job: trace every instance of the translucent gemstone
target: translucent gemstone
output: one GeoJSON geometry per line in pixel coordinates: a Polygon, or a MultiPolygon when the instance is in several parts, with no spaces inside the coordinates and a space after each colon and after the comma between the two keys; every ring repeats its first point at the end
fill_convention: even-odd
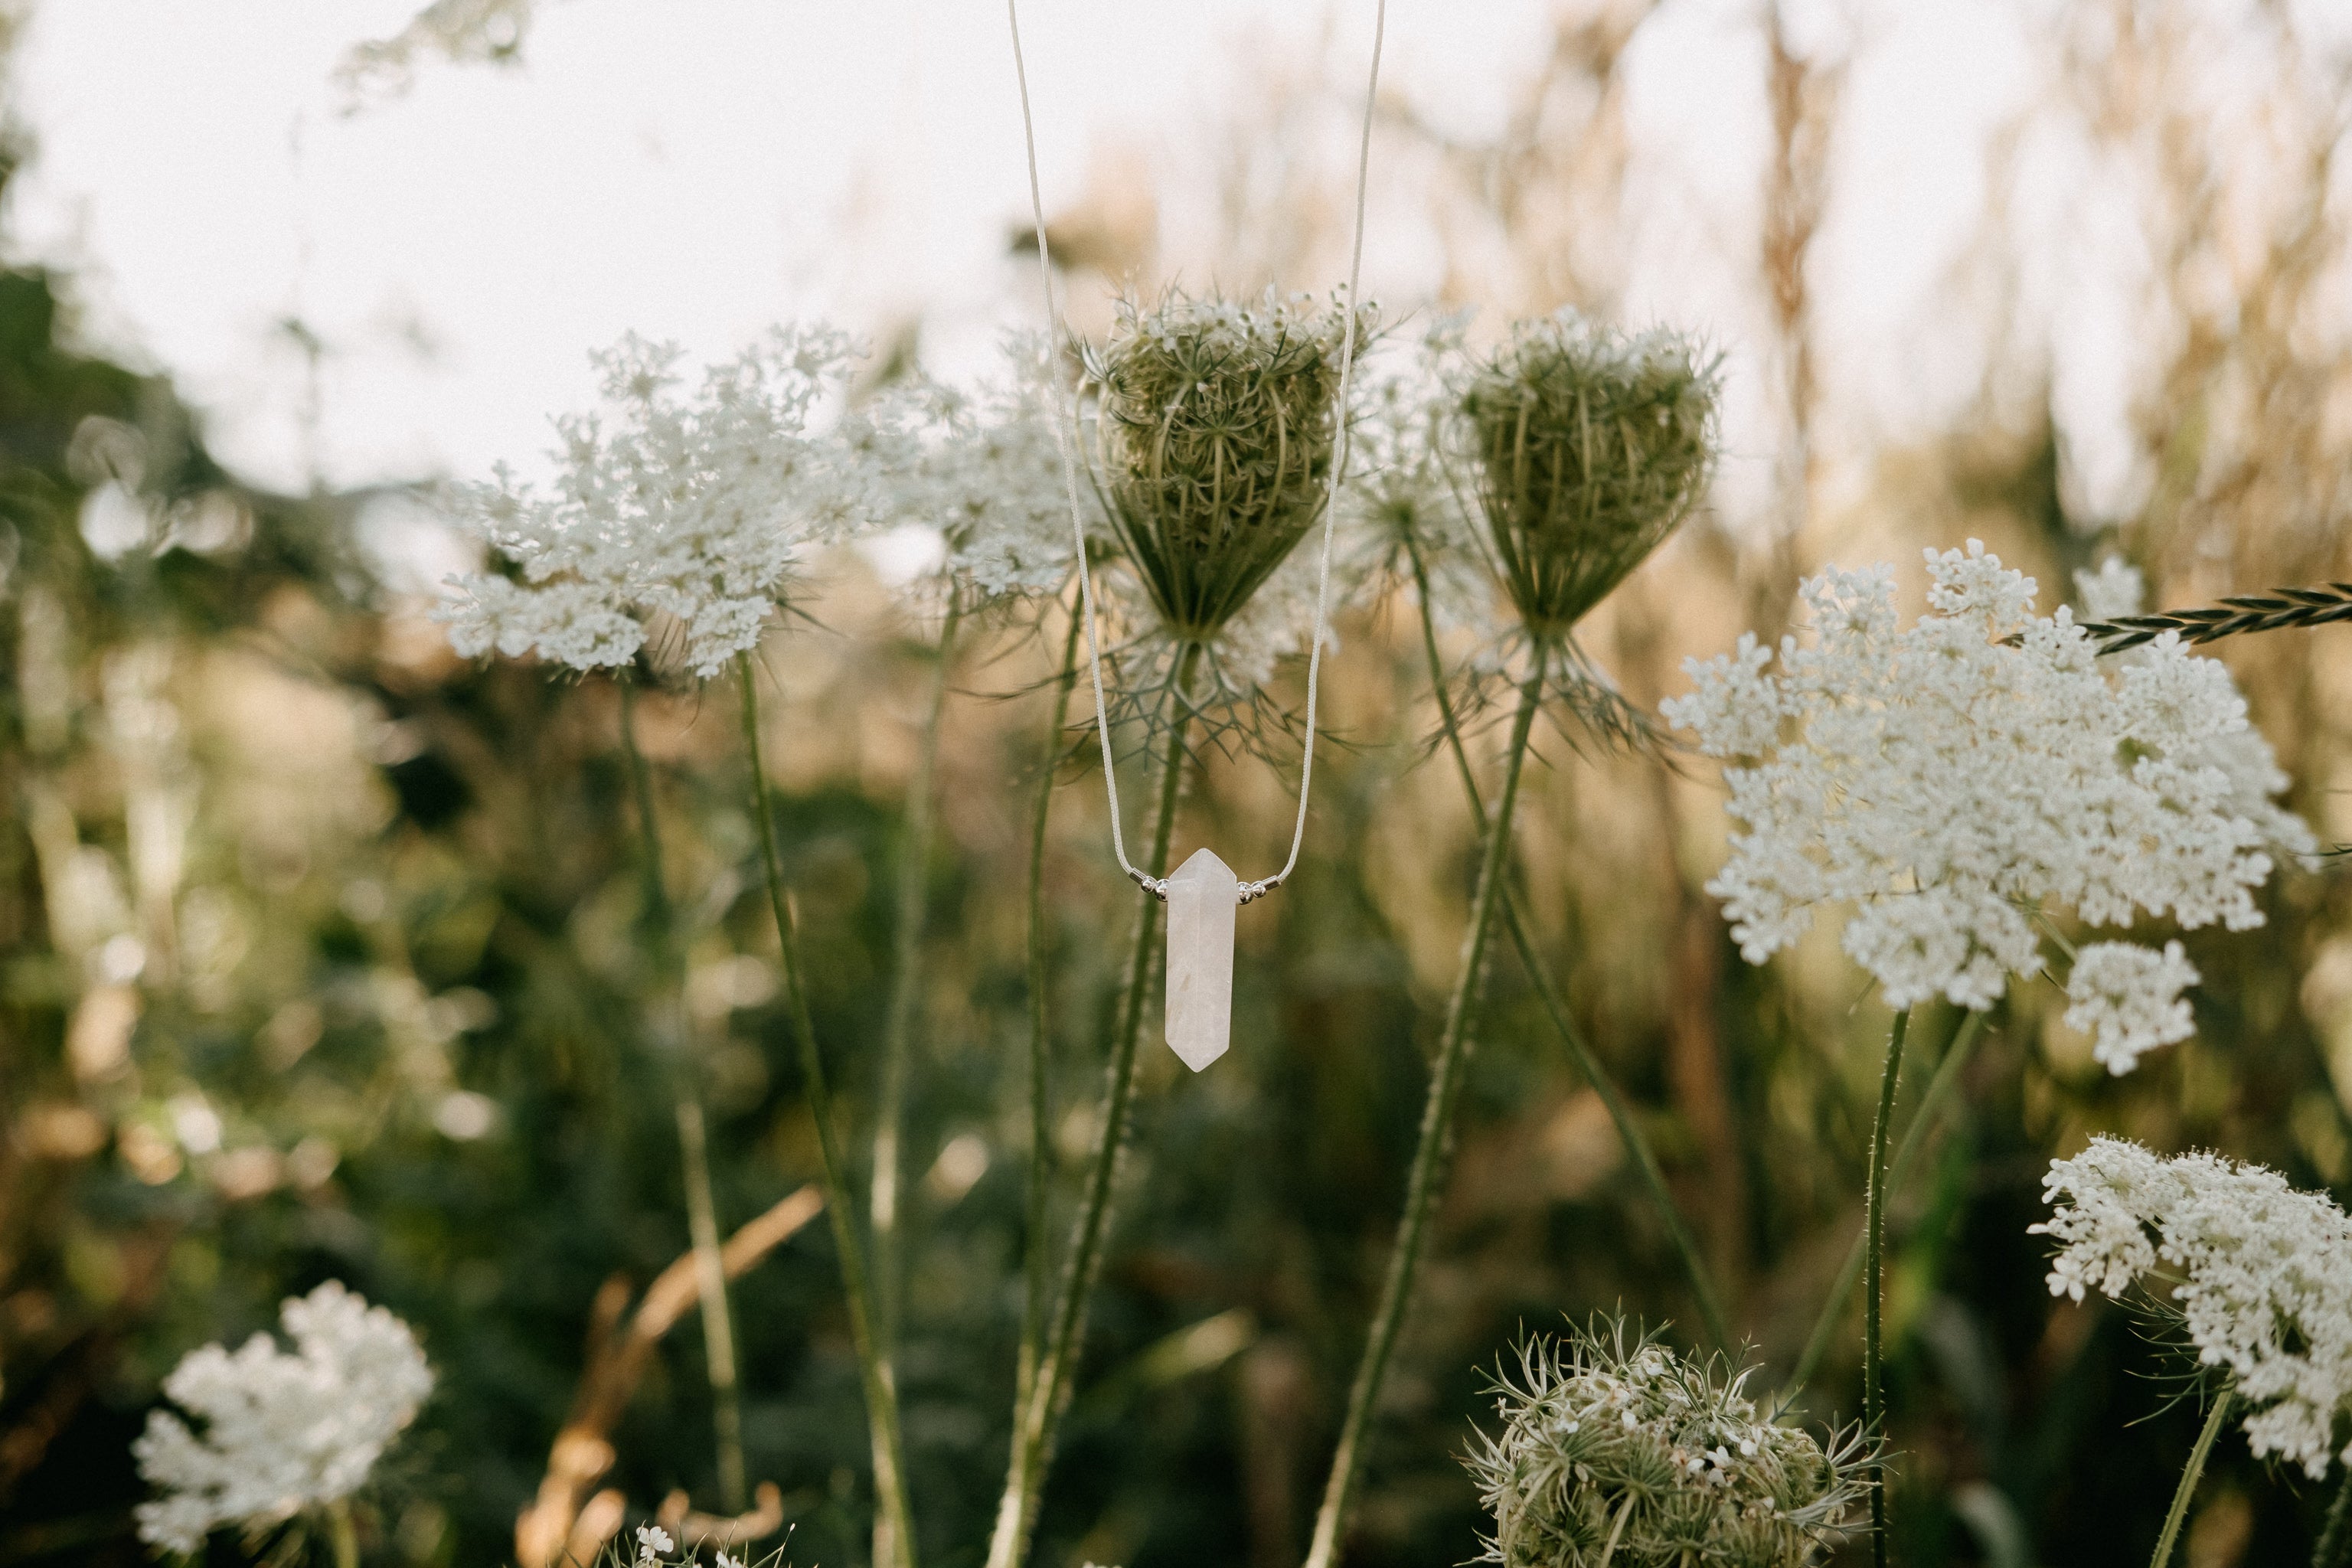
{"type": "Polygon", "coordinates": [[[1177,1056],[1197,1073],[1228,1050],[1236,913],[1239,902],[1239,883],[1234,871],[1206,847],[1197,850],[1167,881],[1168,938],[1165,994],[1165,1038],[1177,1056]]]}

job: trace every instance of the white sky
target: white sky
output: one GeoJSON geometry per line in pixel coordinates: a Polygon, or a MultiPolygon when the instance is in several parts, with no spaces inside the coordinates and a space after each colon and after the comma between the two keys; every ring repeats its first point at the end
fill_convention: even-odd
{"type": "MultiPolygon", "coordinates": [[[[408,96],[348,118],[329,76],[353,42],[395,31],[420,0],[40,0],[15,65],[16,108],[36,142],[5,215],[12,256],[69,269],[89,334],[110,352],[167,369],[205,416],[215,453],[258,482],[299,489],[312,463],[336,485],[473,472],[543,448],[549,415],[588,398],[587,352],[632,329],[716,358],[775,319],[820,312],[867,331],[918,308],[946,370],[964,369],[1004,325],[1034,321],[1034,275],[1003,246],[1028,205],[1003,10],[994,0],[545,0],[520,70],[426,62],[408,96]],[[299,313],[329,345],[314,455],[304,438],[302,358],[273,323],[299,313]]],[[[1923,418],[1976,373],[1965,346],[1937,335],[1936,297],[1981,210],[1984,137],[2029,84],[2010,5],[1995,0],[1867,6],[1828,6],[1833,36],[1863,40],[1836,143],[1840,202],[1815,258],[1822,292],[1840,301],[1824,344],[1832,409],[1872,419],[1923,418]]],[[[1683,0],[1646,28],[1626,69],[1643,217],[1631,306],[1704,326],[1731,352],[1734,463],[1762,464],[1752,237],[1766,126],[1752,0],[1683,0]]],[[[1359,73],[1370,42],[1370,0],[1031,0],[1023,7],[1049,212],[1077,198],[1099,144],[1135,146],[1173,174],[1207,168],[1213,126],[1247,78],[1239,59],[1331,57],[1333,75],[1359,73]]],[[[1547,0],[1392,0],[1384,80],[1464,135],[1491,132],[1512,84],[1548,46],[1547,0]]],[[[1376,203],[1366,282],[1384,300],[1410,305],[1434,287],[1440,252],[1408,194],[1376,203]]]]}

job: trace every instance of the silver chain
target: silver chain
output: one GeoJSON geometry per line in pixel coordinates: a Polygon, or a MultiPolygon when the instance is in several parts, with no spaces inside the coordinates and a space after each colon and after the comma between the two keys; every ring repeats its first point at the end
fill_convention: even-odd
{"type": "MultiPolygon", "coordinates": [[[[1064,328],[1055,298],[1036,159],[1034,132],[1018,23],[1017,0],[1006,0],[1023,116],[1033,215],[1046,318],[1054,338],[1051,357],[1057,405],[1055,430],[1070,510],[1086,626],[1097,729],[1101,749],[1114,851],[1123,873],[1164,902],[1168,884],[1134,866],[1126,853],[1101,664],[1097,613],[1076,470],[1077,393],[1061,370],[1060,341],[1064,328]]],[[[1318,718],[1320,660],[1328,633],[1328,600],[1338,502],[1349,451],[1349,396],[1355,353],[1370,149],[1385,26],[1386,0],[1376,0],[1375,33],[1360,133],[1354,205],[1354,222],[1336,416],[1338,428],[1323,521],[1309,666],[1301,783],[1293,837],[1282,868],[1265,879],[1240,883],[1240,902],[1246,904],[1271,892],[1291,876],[1299,858],[1311,789],[1318,718]]]]}

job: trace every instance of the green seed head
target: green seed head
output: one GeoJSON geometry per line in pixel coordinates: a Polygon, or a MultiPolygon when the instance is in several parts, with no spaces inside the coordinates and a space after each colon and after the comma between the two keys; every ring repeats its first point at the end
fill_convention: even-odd
{"type": "MultiPolygon", "coordinates": [[[[1338,306],[1318,309],[1304,296],[1286,301],[1270,293],[1254,306],[1171,292],[1150,310],[1125,301],[1107,346],[1088,356],[1089,380],[1095,394],[1096,472],[1122,545],[1167,631],[1181,641],[1207,642],[1238,612],[1316,521],[1326,499],[1338,423],[1338,395],[1347,315],[1338,306]]],[[[1373,320],[1369,308],[1357,315],[1357,351],[1361,354],[1373,320]]]]}
{"type": "Polygon", "coordinates": [[[1538,1336],[1520,1347],[1517,1376],[1506,1373],[1495,1388],[1504,1425],[1498,1436],[1478,1438],[1467,1461],[1493,1520],[1485,1561],[1517,1568],[1810,1568],[1839,1537],[1860,1490],[1861,1455],[1852,1440],[1825,1448],[1810,1435],[1759,1410],[1741,1392],[1748,1375],[1718,1358],[1695,1363],[1617,1321],[1604,1320],[1561,1341],[1538,1336]]]}
{"type": "Polygon", "coordinates": [[[1509,342],[1472,372],[1458,405],[1475,459],[1475,489],[1507,589],[1529,631],[1540,637],[1563,636],[1682,522],[1704,490],[1712,467],[1718,380],[1716,362],[1683,336],[1661,330],[1629,337],[1565,314],[1518,326],[1509,342]]]}

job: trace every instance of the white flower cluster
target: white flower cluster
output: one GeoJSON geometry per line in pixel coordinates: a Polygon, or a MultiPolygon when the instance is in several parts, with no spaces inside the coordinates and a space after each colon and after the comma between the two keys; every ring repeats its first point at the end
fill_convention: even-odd
{"type": "Polygon", "coordinates": [[[2063,1017],[2067,1026],[2094,1037],[2094,1056],[2117,1077],[2131,1070],[2145,1051],[2187,1038],[2193,1031],[2190,1005],[2181,994],[2201,978],[2175,940],[2159,951],[2128,942],[2097,942],[2080,948],[2064,986],[2070,1004],[2063,1017]]]}
{"type": "MultiPolygon", "coordinates": [[[[936,529],[945,544],[941,566],[950,583],[982,602],[1051,594],[1061,588],[1075,567],[1069,495],[1055,425],[1065,416],[1045,341],[1024,336],[1007,345],[1012,376],[970,394],[919,375],[893,393],[876,424],[914,432],[913,460],[877,479],[890,519],[936,529]]],[[[1080,515],[1091,536],[1105,528],[1091,486],[1080,480],[1080,515]]]]}
{"type": "MultiPolygon", "coordinates": [[[[1321,547],[1319,525],[1218,631],[1210,645],[1220,674],[1229,686],[1244,691],[1266,687],[1279,660],[1308,654],[1313,633],[1321,547]]],[[[1324,646],[1327,661],[1339,645],[1332,623],[1361,586],[1360,558],[1335,538],[1329,590],[1325,609],[1324,646]]]]}
{"type": "Polygon", "coordinates": [[[2200,1152],[2165,1159],[2134,1142],[2101,1137],[2076,1158],[2053,1162],[2045,1179],[2045,1201],[2067,1200],[2032,1231],[2054,1237],[2062,1246],[2047,1279],[2052,1293],[2081,1300],[2089,1288],[2115,1298],[2162,1265],[2180,1274],[2175,1299],[2203,1363],[2227,1369],[2238,1394],[2255,1408],[2243,1424],[2253,1453],[2299,1462],[2315,1479],[2329,1467],[2336,1416],[2352,1396],[2352,1218],[2325,1195],[2297,1192],[2274,1172],[2200,1152]]]}
{"type": "Polygon", "coordinates": [[[1402,574],[1405,551],[1417,552],[1429,577],[1431,610],[1438,627],[1478,633],[1481,664],[1500,664],[1496,585],[1483,540],[1449,467],[1446,439],[1461,396],[1463,340],[1468,311],[1438,316],[1420,333],[1409,355],[1374,359],[1361,406],[1353,422],[1344,525],[1352,552],[1366,558],[1350,565],[1355,578],[1402,574]]]}
{"type": "Polygon", "coordinates": [[[213,1529],[227,1524],[267,1525],[347,1497],[362,1484],[391,1441],[410,1423],[433,1386],[433,1375],[409,1327],[332,1281],[282,1304],[281,1323],[296,1349],[288,1354],[268,1334],[257,1334],[234,1353],[215,1343],[189,1352],[163,1383],[167,1397],[205,1424],[202,1436],[171,1412],[153,1412],[133,1448],[142,1477],[165,1494],[136,1510],[142,1538],[174,1552],[194,1552],[213,1529]]]}
{"type": "MultiPolygon", "coordinates": [[[[1892,567],[1827,572],[1802,585],[1814,637],[1784,639],[1776,675],[1771,652],[1746,635],[1732,655],[1686,664],[1696,689],[1664,708],[1673,724],[1696,731],[1705,752],[1728,760],[1733,855],[1713,882],[1748,960],[1759,963],[1799,939],[1821,905],[1852,905],[1843,944],[1901,1009],[1940,994],[1959,1005],[1985,1009],[2002,994],[2009,976],[2042,966],[2034,918],[2063,905],[2095,927],[2168,914],[2184,927],[2255,927],[2263,919],[2251,896],[2273,868],[2267,847],[2307,850],[2309,829],[2271,799],[2285,784],[2225,668],[2164,637],[2136,659],[2104,660],[2068,612],[2034,616],[2034,584],[1970,542],[1967,552],[1927,552],[1931,610],[1908,629],[1898,629],[1892,567]]],[[[2146,1048],[2185,1033],[2178,994],[2195,975],[2176,952],[2126,960],[2105,942],[2085,951],[2075,1015],[2095,1028],[2099,1057],[2121,1072],[2146,1048]]]]}
{"type": "Polygon", "coordinates": [[[679,348],[631,336],[597,359],[604,411],[559,419],[558,478],[546,494],[499,469],[496,484],[458,488],[454,509],[458,522],[521,567],[522,582],[483,574],[458,580],[438,614],[461,654],[534,652],[581,670],[628,663],[646,641],[649,617],[673,620],[685,664],[707,679],[755,642],[809,551],[869,525],[876,509],[874,475],[905,458],[907,437],[850,411],[820,433],[812,420],[845,386],[855,352],[848,338],[825,327],[780,329],[731,361],[711,367],[691,397],[677,392],[679,348]]]}
{"type": "MultiPolygon", "coordinates": [[[[677,1542],[667,1529],[658,1524],[639,1526],[635,1531],[637,1548],[634,1568],[682,1568],[700,1562],[692,1545],[680,1553],[677,1542]]],[[[751,1568],[748,1560],[721,1548],[716,1551],[712,1568],[751,1568]]]]}
{"type": "Polygon", "coordinates": [[[2079,571],[2074,574],[2078,598],[2085,621],[2105,623],[2140,611],[2145,593],[2145,579],[2140,572],[2119,556],[2108,555],[2095,571],[2079,571]]]}

